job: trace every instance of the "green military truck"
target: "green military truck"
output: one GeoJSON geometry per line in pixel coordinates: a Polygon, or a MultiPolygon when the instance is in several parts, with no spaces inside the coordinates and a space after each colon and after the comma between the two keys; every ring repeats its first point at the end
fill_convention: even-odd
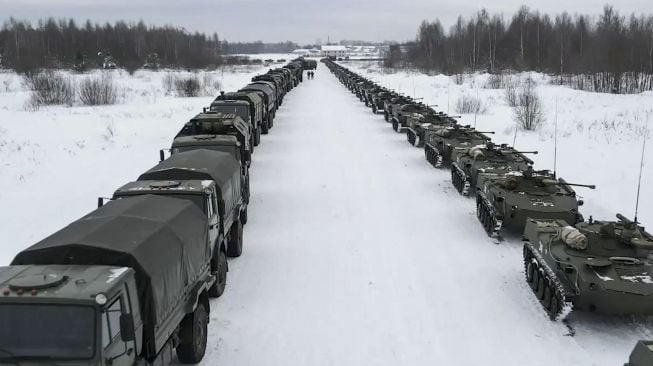
{"type": "MultiPolygon", "coordinates": [[[[218,220],[217,224],[219,230],[212,235],[216,238],[216,244],[225,245],[226,254],[231,257],[241,256],[242,250],[242,226],[247,222],[247,206],[249,191],[248,183],[242,179],[240,165],[238,161],[228,153],[199,149],[182,153],[174,154],[139,176],[138,181],[168,181],[177,182],[187,180],[214,181],[216,188],[215,192],[217,197],[216,207],[211,206],[207,207],[207,212],[213,212],[213,209],[217,209],[218,220]]],[[[204,185],[208,187],[210,185],[205,181],[204,185]]]]}
{"type": "Polygon", "coordinates": [[[208,135],[226,135],[235,136],[242,147],[243,156],[248,167],[251,163],[251,141],[250,126],[237,115],[206,111],[198,114],[185,124],[175,137],[176,138],[187,136],[208,135]]]}
{"type": "Polygon", "coordinates": [[[264,84],[258,84],[250,83],[238,91],[241,92],[254,92],[259,94],[263,98],[265,105],[265,115],[264,119],[268,122],[267,126],[262,128],[262,133],[265,134],[273,127],[273,123],[277,108],[276,95],[274,88],[270,85],[264,84]]]}
{"type": "Polygon", "coordinates": [[[210,270],[211,255],[206,229],[207,219],[192,202],[171,198],[146,195],[138,197],[110,202],[18,254],[10,266],[0,268],[0,285],[4,294],[0,299],[0,325],[5,331],[0,333],[0,363],[31,365],[168,365],[172,363],[174,349],[181,363],[193,364],[201,361],[206,351],[209,314],[208,290],[216,280],[210,270]]]}
{"type": "Polygon", "coordinates": [[[259,145],[260,141],[264,105],[261,97],[255,93],[229,93],[229,96],[222,91],[221,94],[210,104],[209,109],[212,112],[217,112],[225,114],[236,114],[242,119],[250,125],[251,135],[251,142],[252,148],[259,145]]]}

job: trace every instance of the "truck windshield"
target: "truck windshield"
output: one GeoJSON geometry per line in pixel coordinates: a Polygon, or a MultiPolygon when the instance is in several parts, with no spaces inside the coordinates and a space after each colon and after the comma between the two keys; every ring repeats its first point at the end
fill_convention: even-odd
{"type": "Polygon", "coordinates": [[[206,203],[206,196],[198,194],[163,194],[167,197],[175,198],[185,200],[187,200],[193,203],[198,207],[199,207],[205,214],[207,210],[206,203]]]}
{"type": "Polygon", "coordinates": [[[173,153],[176,153],[196,150],[199,149],[203,149],[216,151],[225,152],[237,157],[235,153],[236,149],[233,145],[202,145],[198,146],[181,146],[173,148],[173,153]]]}
{"type": "Polygon", "coordinates": [[[95,309],[89,306],[51,305],[29,304],[0,304],[0,363],[4,359],[25,359],[36,358],[59,359],[90,359],[95,355],[96,329],[95,309]]]}
{"type": "Polygon", "coordinates": [[[224,113],[231,113],[236,114],[240,117],[246,122],[249,122],[250,117],[249,116],[249,107],[242,105],[215,105],[211,107],[211,111],[216,111],[224,113]]]}

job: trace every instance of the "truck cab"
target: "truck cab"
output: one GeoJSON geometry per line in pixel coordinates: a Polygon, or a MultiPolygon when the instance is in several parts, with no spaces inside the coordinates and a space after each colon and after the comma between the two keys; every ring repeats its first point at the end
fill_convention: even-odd
{"type": "MultiPolygon", "coordinates": [[[[134,365],[143,348],[143,339],[142,335],[143,321],[141,316],[134,271],[129,268],[111,266],[55,265],[26,265],[0,268],[0,287],[4,293],[0,300],[0,348],[0,364],[14,364],[30,362],[34,364],[81,365],[134,365]]],[[[172,359],[172,348],[168,353],[172,359]]]]}
{"type": "Polygon", "coordinates": [[[224,114],[233,114],[238,116],[249,125],[250,137],[249,143],[253,151],[254,146],[257,144],[255,137],[257,134],[257,127],[255,119],[255,115],[251,113],[249,102],[240,100],[217,100],[212,102],[209,108],[209,112],[216,112],[224,114]]]}
{"type": "Polygon", "coordinates": [[[186,136],[192,137],[202,135],[204,136],[195,139],[202,139],[206,136],[216,136],[220,135],[229,136],[234,136],[241,145],[241,150],[247,166],[251,164],[250,126],[241,119],[238,115],[232,114],[226,114],[215,112],[208,112],[204,113],[200,113],[184,125],[175,138],[186,136]]]}
{"type": "Polygon", "coordinates": [[[173,154],[200,149],[204,149],[216,151],[227,152],[236,158],[241,164],[242,173],[244,177],[249,177],[248,163],[244,149],[234,136],[224,135],[196,135],[192,136],[185,136],[174,138],[170,151],[173,154]]]}

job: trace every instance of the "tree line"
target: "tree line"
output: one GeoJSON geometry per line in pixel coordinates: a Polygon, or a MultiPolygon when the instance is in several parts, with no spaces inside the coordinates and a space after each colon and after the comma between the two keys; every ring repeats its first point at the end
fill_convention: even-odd
{"type": "Polygon", "coordinates": [[[143,21],[132,23],[118,21],[113,24],[107,23],[102,25],[87,21],[81,26],[71,19],[57,20],[53,18],[41,20],[35,25],[27,21],[22,21],[11,18],[0,29],[0,66],[14,69],[19,72],[27,72],[42,68],[64,68],[123,67],[129,70],[138,68],[144,65],[189,68],[202,68],[217,65],[221,62],[221,43],[216,32],[210,36],[196,32],[189,32],[182,28],[170,26],[146,26],[143,21]]]}
{"type": "Polygon", "coordinates": [[[560,83],[570,84],[580,89],[606,92],[636,92],[653,89],[653,15],[636,15],[624,16],[608,4],[599,16],[571,15],[565,12],[554,16],[539,13],[523,6],[507,21],[500,14],[490,14],[484,9],[468,19],[460,17],[447,33],[439,20],[422,22],[418,29],[417,36],[413,42],[391,47],[386,64],[391,65],[406,64],[425,70],[433,70],[449,74],[482,71],[496,74],[507,70],[518,71],[537,71],[556,75],[560,83]]]}

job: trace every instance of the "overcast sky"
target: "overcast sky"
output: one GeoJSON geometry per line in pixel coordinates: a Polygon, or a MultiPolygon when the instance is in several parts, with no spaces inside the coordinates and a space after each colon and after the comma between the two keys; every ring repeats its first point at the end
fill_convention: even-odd
{"type": "MultiPolygon", "coordinates": [[[[549,14],[554,14],[564,11],[596,15],[602,11],[603,2],[596,0],[495,0],[491,1],[469,0],[287,0],[39,0],[0,0],[0,17],[36,20],[43,17],[72,17],[79,20],[91,19],[98,22],[113,21],[121,19],[131,21],[142,19],[149,24],[170,24],[209,33],[217,32],[220,37],[232,41],[282,41],[289,40],[301,43],[312,43],[318,40],[362,39],[375,41],[390,40],[404,41],[414,38],[418,25],[422,20],[439,18],[447,28],[454,22],[458,15],[470,16],[483,7],[492,13],[500,12],[508,19],[522,4],[549,14]]],[[[613,0],[612,4],[623,14],[638,13],[653,13],[653,0],[613,0]]]]}

